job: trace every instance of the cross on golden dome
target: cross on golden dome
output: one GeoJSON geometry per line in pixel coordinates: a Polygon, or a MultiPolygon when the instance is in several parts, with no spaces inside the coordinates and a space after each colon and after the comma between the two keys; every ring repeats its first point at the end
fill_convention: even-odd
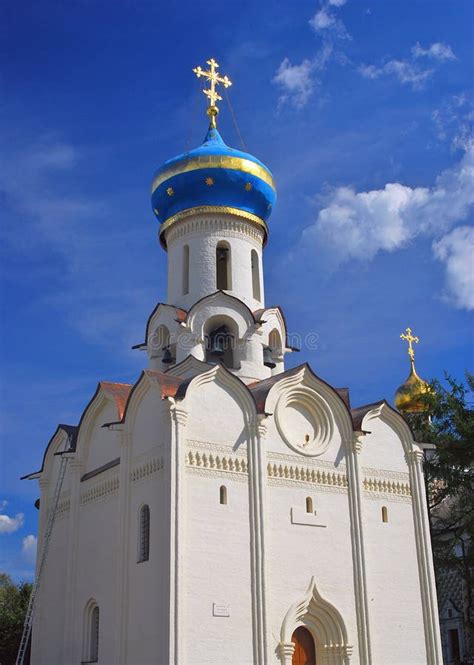
{"type": "Polygon", "coordinates": [[[209,81],[210,89],[203,88],[203,93],[208,97],[209,103],[207,113],[210,119],[210,126],[214,128],[216,127],[216,118],[219,111],[217,106],[217,102],[222,100],[222,97],[217,93],[216,88],[217,85],[222,84],[225,88],[229,87],[233,84],[227,76],[220,77],[217,72],[219,64],[212,58],[205,63],[211,68],[208,70],[203,70],[199,65],[192,70],[196,74],[197,78],[204,77],[209,81]]]}
{"type": "Polygon", "coordinates": [[[413,343],[419,343],[419,338],[413,335],[411,327],[406,327],[406,334],[400,334],[400,338],[408,342],[408,354],[412,362],[414,362],[415,352],[414,353],[413,343]]]}

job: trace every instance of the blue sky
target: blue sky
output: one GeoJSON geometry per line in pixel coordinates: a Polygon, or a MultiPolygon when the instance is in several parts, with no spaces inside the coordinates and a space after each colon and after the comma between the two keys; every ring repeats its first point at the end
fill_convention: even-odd
{"type": "MultiPolygon", "coordinates": [[[[271,167],[278,185],[278,204],[270,220],[270,239],[265,255],[267,304],[281,304],[292,333],[317,335],[317,347],[291,356],[288,366],[307,360],[318,374],[336,386],[349,385],[354,406],[391,396],[408,371],[406,351],[398,336],[409,324],[420,337],[416,368],[424,378],[443,377],[444,370],[461,379],[466,368],[472,368],[474,146],[472,142],[473,100],[472,78],[474,5],[470,1],[366,0],[198,2],[180,1],[39,2],[0,4],[0,196],[2,270],[0,567],[18,579],[31,577],[37,517],[33,504],[39,493],[36,482],[19,481],[19,477],[40,467],[44,447],[60,421],[75,424],[100,379],[135,381],[146,358],[129,347],[142,340],[148,313],[166,294],[166,255],[158,245],[148,189],[153,171],[168,158],[200,143],[206,131],[205,102],[191,68],[214,56],[235,83],[228,93],[246,148],[271,167]]],[[[218,125],[227,144],[242,147],[228,107],[223,104],[218,125]]]]}

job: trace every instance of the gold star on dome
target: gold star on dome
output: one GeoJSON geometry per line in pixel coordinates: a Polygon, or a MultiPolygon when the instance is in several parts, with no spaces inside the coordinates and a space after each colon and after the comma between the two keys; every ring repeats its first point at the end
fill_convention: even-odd
{"type": "Polygon", "coordinates": [[[155,215],[159,216],[157,215],[159,215],[159,211],[156,207],[154,210],[155,215]]]}
{"type": "Polygon", "coordinates": [[[207,177],[205,180],[205,184],[208,186],[212,186],[214,183],[214,179],[211,177],[207,177]]]}
{"type": "Polygon", "coordinates": [[[249,182],[248,181],[245,185],[245,190],[247,191],[251,191],[253,187],[251,183],[249,182]]]}
{"type": "Polygon", "coordinates": [[[172,187],[168,187],[166,191],[168,195],[169,197],[170,195],[170,197],[174,195],[174,189],[172,187]]]}

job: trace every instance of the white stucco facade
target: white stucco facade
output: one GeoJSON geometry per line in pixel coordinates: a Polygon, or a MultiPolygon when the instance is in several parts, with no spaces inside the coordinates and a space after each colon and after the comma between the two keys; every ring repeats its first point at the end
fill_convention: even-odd
{"type": "Polygon", "coordinates": [[[314,640],[317,665],[442,665],[433,570],[421,463],[422,454],[403,418],[384,401],[351,410],[346,390],[335,390],[304,365],[284,372],[287,328],[279,307],[265,308],[262,260],[263,232],[237,216],[199,213],[170,228],[166,238],[169,260],[168,303],[157,306],[148,320],[143,344],[148,366],[134,385],[100,382],[77,427],[59,427],[48,445],[41,470],[29,477],[39,479],[41,489],[39,551],[62,452],[70,456],[35,616],[32,649],[32,665],[70,665],[88,662],[112,665],[291,665],[295,647],[291,637],[298,626],[305,626],[314,640]],[[216,289],[216,247],[223,241],[229,244],[231,259],[231,289],[216,289]],[[223,326],[233,341],[230,355],[212,356],[213,330],[223,326]],[[183,246],[189,247],[189,272],[183,289],[183,246]],[[257,253],[259,288],[255,290],[251,251],[257,253]],[[143,523],[143,507],[147,507],[150,523],[143,523]],[[149,536],[143,551],[144,529],[149,536]]]}

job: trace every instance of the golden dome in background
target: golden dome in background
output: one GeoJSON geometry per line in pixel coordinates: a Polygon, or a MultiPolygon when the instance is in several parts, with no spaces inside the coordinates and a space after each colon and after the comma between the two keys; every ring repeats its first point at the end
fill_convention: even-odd
{"type": "Polygon", "coordinates": [[[420,413],[427,410],[426,404],[422,401],[422,395],[429,393],[431,389],[428,383],[419,377],[415,368],[413,342],[418,343],[420,338],[412,335],[412,329],[407,327],[406,334],[402,333],[400,337],[408,342],[408,354],[410,358],[410,372],[408,377],[404,383],[397,389],[394,400],[396,408],[403,413],[420,413]]]}

